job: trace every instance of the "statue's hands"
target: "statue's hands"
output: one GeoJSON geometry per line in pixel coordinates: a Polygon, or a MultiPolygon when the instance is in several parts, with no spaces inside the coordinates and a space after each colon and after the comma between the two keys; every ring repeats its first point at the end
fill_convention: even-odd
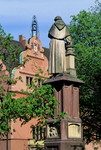
{"type": "Polygon", "coordinates": [[[66,37],[66,42],[68,45],[72,45],[71,35],[70,37],[70,35],[66,37]]]}

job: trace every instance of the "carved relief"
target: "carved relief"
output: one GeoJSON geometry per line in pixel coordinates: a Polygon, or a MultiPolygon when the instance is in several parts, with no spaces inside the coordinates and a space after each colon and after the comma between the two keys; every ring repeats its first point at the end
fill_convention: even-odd
{"type": "Polygon", "coordinates": [[[68,123],[68,137],[71,138],[81,138],[81,123],[74,123],[76,124],[72,123],[68,123]]]}
{"type": "Polygon", "coordinates": [[[50,138],[59,138],[59,126],[56,125],[51,123],[52,124],[48,124],[47,127],[47,137],[50,138]]]}

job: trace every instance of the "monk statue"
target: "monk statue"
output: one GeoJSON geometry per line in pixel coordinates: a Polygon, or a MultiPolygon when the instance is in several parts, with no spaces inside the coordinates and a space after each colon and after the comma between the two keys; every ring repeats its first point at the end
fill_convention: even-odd
{"type": "Polygon", "coordinates": [[[54,20],[55,22],[52,26],[49,31],[48,36],[51,39],[50,44],[50,50],[49,65],[49,73],[54,75],[59,73],[63,73],[66,72],[66,59],[65,52],[66,54],[65,45],[65,41],[69,46],[71,43],[71,39],[67,26],[64,22],[60,16],[56,16],[54,20]]]}

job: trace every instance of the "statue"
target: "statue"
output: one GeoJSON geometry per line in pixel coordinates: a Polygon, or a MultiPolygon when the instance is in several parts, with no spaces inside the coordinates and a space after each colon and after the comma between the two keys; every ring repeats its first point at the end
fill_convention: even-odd
{"type": "Polygon", "coordinates": [[[65,45],[65,40],[69,46],[71,43],[71,39],[67,26],[64,22],[60,16],[56,16],[54,20],[55,22],[52,26],[49,31],[48,37],[51,39],[50,44],[50,50],[49,65],[49,73],[54,75],[59,73],[63,73],[66,72],[66,61],[65,52],[66,54],[65,45]]]}

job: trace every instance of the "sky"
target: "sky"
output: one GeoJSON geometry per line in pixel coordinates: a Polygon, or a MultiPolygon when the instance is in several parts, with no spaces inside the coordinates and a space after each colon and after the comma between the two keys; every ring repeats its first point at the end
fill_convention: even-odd
{"type": "Polygon", "coordinates": [[[80,11],[85,10],[89,10],[87,9],[91,7],[89,6],[94,6],[95,2],[95,0],[0,0],[0,23],[5,31],[7,33],[11,33],[11,34],[14,38],[14,40],[19,40],[19,35],[24,35],[26,38],[27,41],[31,36],[31,29],[32,19],[34,15],[36,16],[38,24],[38,26],[40,34],[39,38],[42,43],[42,46],[48,48],[50,39],[48,37],[48,32],[51,26],[54,22],[54,18],[57,16],[61,16],[65,23],[68,24],[70,23],[72,14],[73,15],[77,15],[80,11]]]}

